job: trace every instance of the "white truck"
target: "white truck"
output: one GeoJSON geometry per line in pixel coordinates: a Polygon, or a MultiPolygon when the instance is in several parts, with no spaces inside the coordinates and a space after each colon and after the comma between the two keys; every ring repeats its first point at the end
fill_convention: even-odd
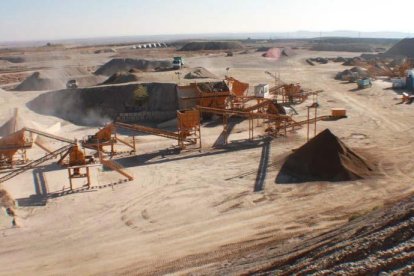
{"type": "Polygon", "coordinates": [[[182,68],[184,64],[182,57],[174,57],[173,60],[173,69],[176,69],[177,70],[182,68]]]}

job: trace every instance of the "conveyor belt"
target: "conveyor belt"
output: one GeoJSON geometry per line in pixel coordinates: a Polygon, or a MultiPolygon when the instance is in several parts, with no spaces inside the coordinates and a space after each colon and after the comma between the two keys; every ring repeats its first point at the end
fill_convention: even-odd
{"type": "Polygon", "coordinates": [[[70,144],[56,150],[44,156],[25,165],[1,177],[0,178],[0,183],[4,182],[22,173],[39,165],[44,162],[57,157],[58,155],[67,151],[73,146],[70,144]]]}
{"type": "Polygon", "coordinates": [[[153,128],[135,124],[128,124],[124,123],[116,122],[114,126],[122,128],[129,130],[145,133],[163,137],[166,138],[177,140],[179,139],[179,135],[177,133],[163,130],[161,129],[153,128]]]}

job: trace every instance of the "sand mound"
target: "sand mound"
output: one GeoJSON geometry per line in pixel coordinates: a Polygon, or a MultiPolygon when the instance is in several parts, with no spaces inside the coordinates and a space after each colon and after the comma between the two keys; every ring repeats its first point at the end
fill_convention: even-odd
{"type": "Polygon", "coordinates": [[[335,77],[335,79],[340,80],[355,80],[357,79],[371,77],[369,73],[366,69],[359,67],[352,67],[354,68],[344,70],[344,71],[338,73],[335,77]]]}
{"type": "Polygon", "coordinates": [[[55,69],[42,71],[41,73],[37,72],[34,73],[25,79],[21,84],[17,86],[14,90],[19,91],[30,91],[53,90],[64,89],[68,80],[75,79],[80,87],[84,87],[93,86],[98,84],[104,81],[104,77],[92,75],[85,67],[65,67],[58,70],[55,69]]]}
{"type": "Polygon", "coordinates": [[[261,56],[268,58],[278,59],[283,56],[289,57],[287,56],[293,56],[295,53],[292,49],[288,48],[270,48],[261,56]]]}
{"type": "Polygon", "coordinates": [[[414,38],[405,38],[399,42],[391,48],[388,51],[383,54],[386,56],[402,56],[412,58],[414,58],[414,38]]]}
{"type": "MultiPolygon", "coordinates": [[[[39,129],[44,129],[44,126],[36,122],[29,119],[25,119],[18,114],[18,113],[11,116],[9,120],[7,120],[4,124],[0,126],[0,137],[4,137],[9,135],[25,127],[27,127],[39,129]]],[[[50,130],[56,129],[56,123],[55,126],[50,130]]],[[[59,127],[60,129],[60,125],[59,123],[59,127]]]]}
{"type": "Polygon", "coordinates": [[[268,50],[261,56],[268,58],[279,59],[281,57],[282,53],[281,49],[277,48],[272,48],[268,50]]]}
{"type": "Polygon", "coordinates": [[[215,79],[219,78],[204,68],[202,67],[198,67],[196,68],[195,68],[184,76],[185,79],[198,79],[205,78],[215,79]]]}
{"type": "Polygon", "coordinates": [[[244,46],[239,42],[229,42],[219,41],[215,41],[213,42],[191,42],[184,45],[180,50],[181,51],[192,51],[211,50],[237,50],[244,49],[244,46]]]}
{"type": "Polygon", "coordinates": [[[133,59],[128,59],[117,58],[111,60],[99,68],[94,74],[101,75],[105,75],[110,76],[116,73],[123,72],[127,72],[135,68],[144,71],[151,71],[160,68],[168,68],[172,67],[172,62],[165,60],[155,60],[133,59]]]}
{"type": "Polygon", "coordinates": [[[59,89],[65,86],[64,82],[55,80],[48,78],[43,77],[39,72],[35,72],[27,78],[14,89],[16,91],[31,91],[52,90],[59,89]]]}
{"type": "Polygon", "coordinates": [[[3,137],[7,136],[19,130],[24,127],[24,123],[22,119],[19,116],[15,119],[14,117],[10,119],[1,126],[0,127],[0,136],[3,137]]]}
{"type": "Polygon", "coordinates": [[[283,48],[282,50],[282,54],[283,56],[287,56],[287,57],[295,55],[297,53],[291,48],[283,48]]]}
{"type": "Polygon", "coordinates": [[[139,81],[139,79],[136,75],[129,73],[116,73],[111,76],[105,81],[101,84],[116,84],[123,83],[134,82],[139,81]]]}
{"type": "Polygon", "coordinates": [[[288,157],[281,169],[276,179],[276,183],[297,183],[315,181],[329,181],[333,182],[342,181],[347,181],[361,179],[370,174],[372,170],[371,166],[361,157],[350,149],[332,133],[327,128],[288,157]]]}

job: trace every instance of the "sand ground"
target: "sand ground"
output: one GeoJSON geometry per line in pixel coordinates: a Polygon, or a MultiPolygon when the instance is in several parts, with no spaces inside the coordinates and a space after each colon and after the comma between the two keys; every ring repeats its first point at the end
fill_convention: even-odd
{"type": "MultiPolygon", "coordinates": [[[[139,274],[175,273],[180,274],[194,271],[203,274],[227,265],[227,257],[267,242],[280,240],[281,244],[300,240],[309,235],[324,232],[346,223],[351,215],[369,211],[391,200],[413,192],[414,165],[411,161],[414,131],[412,125],[414,114],[410,105],[398,105],[398,95],[386,88],[392,85],[384,80],[376,80],[372,88],[354,92],[356,84],[342,83],[333,79],[335,72],[346,69],[339,64],[308,66],[304,60],[309,57],[322,56],[355,56],[355,53],[337,53],[298,51],[297,55],[278,62],[262,58],[259,52],[228,57],[223,54],[187,57],[189,67],[203,66],[214,74],[223,77],[228,66],[230,75],[252,85],[273,82],[265,71],[277,72],[286,82],[297,82],[312,90],[324,89],[318,100],[320,104],[319,114],[329,114],[332,107],[346,107],[349,118],[333,122],[318,122],[317,131],[329,128],[348,145],[366,156],[378,169],[370,179],[351,182],[331,183],[322,182],[282,185],[275,184],[275,178],[285,156],[306,141],[306,129],[274,139],[268,144],[260,139],[248,143],[247,122],[236,123],[229,138],[232,143],[225,149],[211,149],[222,129],[221,124],[207,124],[202,128],[203,150],[170,155],[162,150],[172,146],[174,141],[152,136],[138,136],[138,156],[129,156],[116,160],[135,176],[135,180],[117,185],[105,185],[117,182],[121,176],[94,166],[92,178],[94,189],[52,198],[43,207],[23,206],[17,209],[21,228],[10,228],[10,219],[2,213],[0,217],[0,275],[99,274],[121,274],[127,272],[139,274]],[[257,178],[259,165],[267,146],[270,152],[264,182],[257,178]],[[259,180],[263,190],[259,192],[253,191],[259,180]]],[[[45,129],[60,122],[62,126],[55,133],[62,136],[79,138],[95,132],[96,128],[75,125],[56,118],[37,114],[29,110],[24,104],[43,92],[3,92],[0,99],[0,119],[6,121],[15,106],[27,123],[45,129]]],[[[26,199],[36,193],[36,184],[40,181],[49,193],[56,193],[68,187],[67,172],[51,162],[41,167],[27,172],[2,185],[17,199],[26,199]]],[[[299,120],[305,118],[310,99],[297,107],[299,120]]],[[[164,73],[150,77],[159,81],[171,81],[172,75],[164,73]]],[[[35,148],[28,153],[33,159],[43,154],[40,149],[35,148]]],[[[55,149],[63,145],[57,142],[46,141],[48,146],[55,149]]],[[[102,56],[88,63],[88,67],[102,61],[102,56]]],[[[254,129],[257,136],[264,132],[260,126],[254,129]]]]}

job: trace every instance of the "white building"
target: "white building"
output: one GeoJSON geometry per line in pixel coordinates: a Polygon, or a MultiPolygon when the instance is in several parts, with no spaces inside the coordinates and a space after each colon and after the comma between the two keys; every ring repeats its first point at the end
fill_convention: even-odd
{"type": "Polygon", "coordinates": [[[269,96],[269,85],[267,84],[259,84],[254,87],[254,93],[255,97],[268,98],[269,96]]]}

